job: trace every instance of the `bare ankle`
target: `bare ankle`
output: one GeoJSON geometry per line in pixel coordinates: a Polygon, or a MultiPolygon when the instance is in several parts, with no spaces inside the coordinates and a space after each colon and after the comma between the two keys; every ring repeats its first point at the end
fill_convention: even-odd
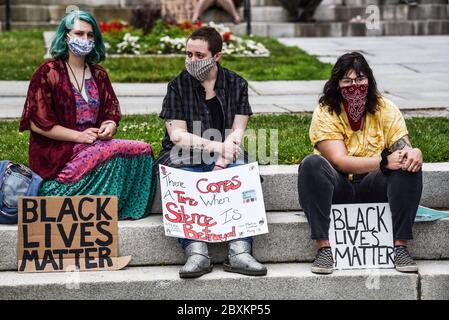
{"type": "Polygon", "coordinates": [[[394,240],[394,246],[407,246],[407,240],[394,240]]]}
{"type": "Polygon", "coordinates": [[[330,247],[330,243],[329,240],[318,240],[316,241],[319,249],[325,247],[330,247]]]}

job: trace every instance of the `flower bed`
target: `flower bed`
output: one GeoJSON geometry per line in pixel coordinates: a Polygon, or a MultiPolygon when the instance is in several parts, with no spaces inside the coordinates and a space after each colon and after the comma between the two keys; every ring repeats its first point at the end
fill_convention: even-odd
{"type": "MultiPolygon", "coordinates": [[[[188,21],[177,24],[170,24],[162,20],[158,20],[149,33],[144,34],[143,30],[130,27],[127,23],[123,22],[115,21],[108,23],[103,22],[99,25],[104,37],[105,44],[108,55],[114,57],[152,55],[185,55],[185,46],[187,37],[195,30],[204,24],[200,23],[194,24],[188,21]]],[[[255,57],[266,57],[270,55],[269,51],[264,45],[253,40],[236,36],[228,28],[223,25],[211,22],[203,25],[208,25],[215,28],[223,37],[223,47],[222,54],[229,55],[255,57]]]]}

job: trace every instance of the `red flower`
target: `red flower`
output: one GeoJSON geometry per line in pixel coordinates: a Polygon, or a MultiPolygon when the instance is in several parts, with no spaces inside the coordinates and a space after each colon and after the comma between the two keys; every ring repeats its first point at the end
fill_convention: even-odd
{"type": "Polygon", "coordinates": [[[128,26],[128,24],[127,23],[123,23],[120,21],[113,21],[109,22],[101,22],[99,23],[99,27],[101,32],[119,32],[124,28],[128,26]]]}
{"type": "Polygon", "coordinates": [[[230,32],[224,32],[222,36],[224,41],[230,41],[231,39],[232,33],[230,32]]]}
{"type": "Polygon", "coordinates": [[[105,32],[107,30],[107,26],[105,22],[101,22],[100,21],[99,26],[101,32],[105,32]]]}
{"type": "Polygon", "coordinates": [[[185,21],[179,24],[178,25],[179,28],[183,30],[188,30],[193,28],[193,24],[189,21],[185,21]]]}

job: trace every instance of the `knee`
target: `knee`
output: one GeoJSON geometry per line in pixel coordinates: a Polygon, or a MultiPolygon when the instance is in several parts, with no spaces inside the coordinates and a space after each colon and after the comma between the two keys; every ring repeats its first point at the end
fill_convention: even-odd
{"type": "Polygon", "coordinates": [[[331,166],[325,158],[319,155],[313,154],[305,157],[301,163],[298,170],[298,190],[308,189],[312,190],[316,187],[326,183],[329,179],[330,175],[329,174],[331,166]]]}
{"type": "Polygon", "coordinates": [[[417,172],[413,172],[405,171],[400,169],[398,170],[394,170],[391,175],[391,176],[404,181],[421,181],[422,179],[422,170],[420,170],[417,172]]]}
{"type": "Polygon", "coordinates": [[[391,173],[390,182],[391,180],[394,185],[400,185],[402,189],[403,188],[409,187],[410,188],[422,188],[423,180],[422,174],[422,170],[421,170],[417,172],[410,172],[399,169],[400,170],[396,170],[391,173]]]}
{"type": "Polygon", "coordinates": [[[327,164],[327,160],[323,157],[320,155],[314,154],[310,154],[305,157],[302,161],[298,169],[298,173],[303,175],[312,174],[316,174],[321,171],[322,167],[327,164]]]}

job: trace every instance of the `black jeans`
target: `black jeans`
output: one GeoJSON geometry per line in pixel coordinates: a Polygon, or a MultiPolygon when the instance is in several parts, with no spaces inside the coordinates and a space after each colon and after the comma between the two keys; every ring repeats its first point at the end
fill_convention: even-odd
{"type": "Polygon", "coordinates": [[[395,169],[388,177],[379,170],[370,173],[360,179],[350,181],[345,174],[339,172],[322,156],[313,154],[306,156],[298,168],[298,185],[299,201],[305,213],[311,228],[311,239],[316,240],[328,240],[328,233],[330,222],[331,204],[365,203],[388,202],[392,213],[393,235],[395,240],[408,240],[413,239],[412,228],[422,193],[422,171],[415,173],[395,169]]]}

